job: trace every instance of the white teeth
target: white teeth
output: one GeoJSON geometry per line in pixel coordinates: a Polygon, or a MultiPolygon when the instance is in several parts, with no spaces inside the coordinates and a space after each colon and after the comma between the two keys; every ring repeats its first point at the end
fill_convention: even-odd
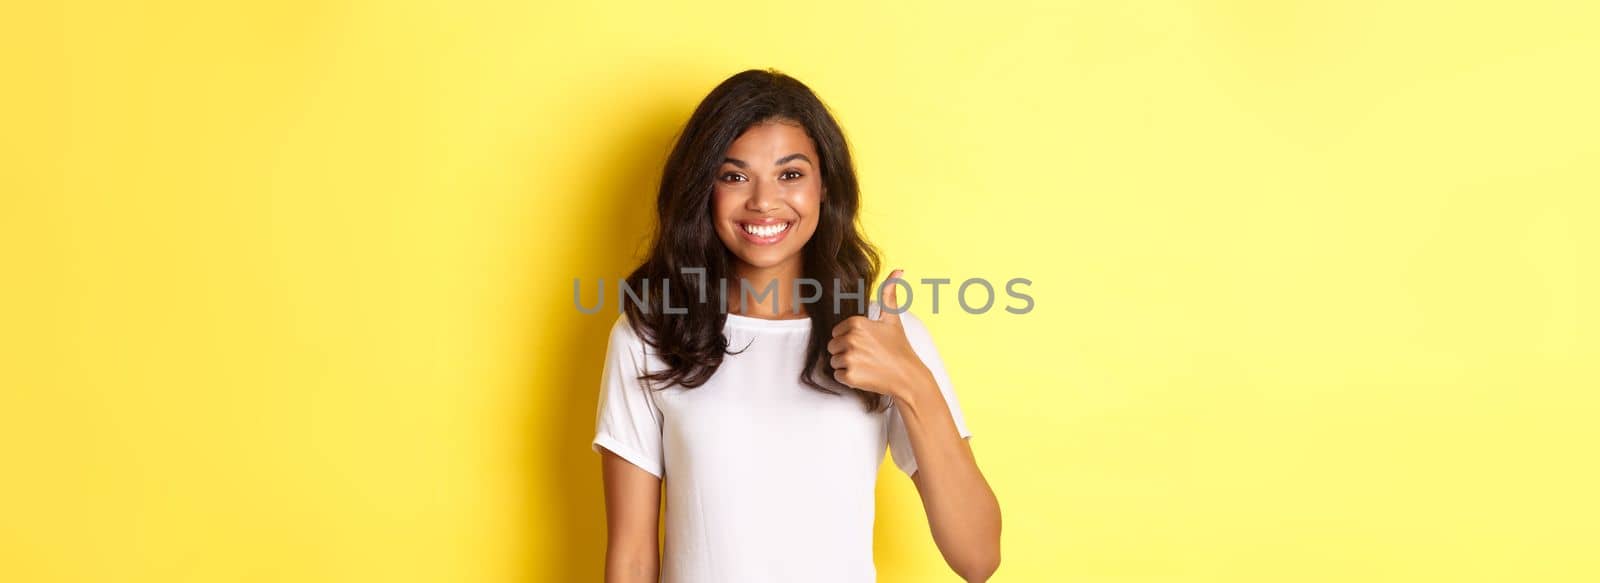
{"type": "Polygon", "coordinates": [[[764,238],[771,237],[786,230],[792,224],[787,222],[767,225],[760,225],[744,224],[743,227],[745,231],[758,237],[764,238]]]}

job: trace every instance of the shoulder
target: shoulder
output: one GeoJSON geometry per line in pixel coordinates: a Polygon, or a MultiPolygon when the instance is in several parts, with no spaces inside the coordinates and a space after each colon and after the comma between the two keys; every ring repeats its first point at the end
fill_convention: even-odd
{"type": "Polygon", "coordinates": [[[931,349],[933,345],[932,335],[922,320],[910,311],[900,314],[901,325],[905,332],[907,338],[919,353],[931,349]]]}
{"type": "Polygon", "coordinates": [[[622,314],[611,324],[604,358],[609,362],[636,371],[654,370],[658,362],[654,357],[654,352],[641,334],[631,323],[626,314],[622,314]]]}
{"type": "Polygon", "coordinates": [[[635,330],[626,313],[618,315],[613,323],[609,332],[608,344],[611,352],[643,353],[645,344],[639,333],[635,330]]]}
{"type": "Polygon", "coordinates": [[[906,330],[908,337],[918,336],[927,337],[931,335],[923,320],[910,311],[907,311],[899,315],[902,327],[906,330]]]}

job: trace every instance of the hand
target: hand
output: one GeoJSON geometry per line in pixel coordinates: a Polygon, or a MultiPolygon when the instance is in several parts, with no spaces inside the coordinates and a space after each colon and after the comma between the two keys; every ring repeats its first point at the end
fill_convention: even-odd
{"type": "MultiPolygon", "coordinates": [[[[880,320],[874,321],[862,316],[853,316],[838,324],[832,331],[832,339],[827,345],[836,380],[851,387],[894,396],[898,392],[910,389],[920,379],[931,379],[931,374],[911,346],[906,336],[898,310],[897,293],[898,285],[891,285],[885,290],[881,299],[883,304],[880,320]]],[[[896,269],[886,280],[900,279],[903,270],[896,269]]]]}

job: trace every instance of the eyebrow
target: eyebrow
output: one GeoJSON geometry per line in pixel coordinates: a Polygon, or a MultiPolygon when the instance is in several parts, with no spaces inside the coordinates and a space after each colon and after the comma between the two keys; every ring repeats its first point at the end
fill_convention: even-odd
{"type": "MultiPolygon", "coordinates": [[[[816,165],[809,157],[801,153],[792,153],[775,161],[773,165],[781,165],[794,160],[803,160],[810,164],[816,165]]],[[[749,169],[749,165],[745,161],[729,157],[726,157],[723,162],[732,164],[743,169],[749,169]]]]}
{"type": "Polygon", "coordinates": [[[814,164],[808,157],[800,153],[792,153],[774,162],[774,165],[781,165],[794,160],[803,160],[810,164],[814,164]]]}

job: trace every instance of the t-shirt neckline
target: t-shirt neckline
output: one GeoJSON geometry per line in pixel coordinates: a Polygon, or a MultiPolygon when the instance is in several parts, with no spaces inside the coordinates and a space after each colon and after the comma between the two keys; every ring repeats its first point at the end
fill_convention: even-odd
{"type": "Polygon", "coordinates": [[[789,329],[809,329],[811,325],[811,318],[768,319],[727,313],[727,324],[736,326],[750,328],[789,329]]]}

